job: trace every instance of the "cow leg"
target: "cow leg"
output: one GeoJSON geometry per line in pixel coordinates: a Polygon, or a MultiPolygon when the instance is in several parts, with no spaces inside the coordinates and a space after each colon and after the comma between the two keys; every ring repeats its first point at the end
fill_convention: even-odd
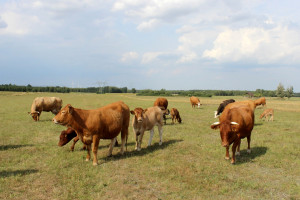
{"type": "Polygon", "coordinates": [[[148,146],[152,145],[151,144],[154,133],[154,126],[150,131],[150,135],[148,143],[148,146]]]}
{"type": "Polygon", "coordinates": [[[137,151],[140,151],[141,149],[141,145],[144,133],[144,131],[141,131],[140,135],[138,136],[137,147],[137,151]]]}
{"type": "Polygon", "coordinates": [[[226,152],[225,159],[228,160],[230,159],[229,150],[229,146],[226,147],[226,152]]]}
{"type": "Polygon", "coordinates": [[[250,145],[251,139],[251,135],[247,136],[248,147],[247,152],[247,153],[251,153],[250,145]]]}
{"type": "Polygon", "coordinates": [[[233,146],[232,147],[232,157],[231,164],[235,164],[236,161],[235,156],[236,149],[239,143],[240,143],[240,138],[238,141],[234,142],[233,146]]]}
{"type": "Polygon", "coordinates": [[[73,143],[71,147],[71,151],[75,151],[74,150],[75,145],[79,139],[79,137],[77,136],[73,139],[73,143]]]}
{"type": "Polygon", "coordinates": [[[97,153],[100,139],[97,135],[93,135],[93,142],[92,146],[93,144],[93,150],[92,148],[93,154],[93,164],[94,166],[98,165],[97,157],[97,153]]]}
{"type": "Polygon", "coordinates": [[[108,157],[112,155],[113,148],[115,144],[116,140],[116,137],[112,139],[110,144],[109,147],[108,157]]]}
{"type": "Polygon", "coordinates": [[[159,145],[162,145],[162,138],[163,130],[161,125],[158,125],[159,136],[160,138],[159,145]]]}
{"type": "Polygon", "coordinates": [[[240,148],[241,140],[239,140],[237,147],[237,149],[236,156],[240,156],[240,148]]]}
{"type": "MultiPolygon", "coordinates": [[[[126,143],[126,150],[127,152],[127,148],[128,132],[128,127],[123,127],[123,129],[121,131],[121,152],[122,156],[124,153],[124,149],[126,143]]],[[[117,137],[115,138],[116,140],[117,142],[117,137]]]]}
{"type": "Polygon", "coordinates": [[[86,161],[89,161],[91,156],[90,157],[91,144],[88,144],[87,147],[87,154],[86,161]]]}

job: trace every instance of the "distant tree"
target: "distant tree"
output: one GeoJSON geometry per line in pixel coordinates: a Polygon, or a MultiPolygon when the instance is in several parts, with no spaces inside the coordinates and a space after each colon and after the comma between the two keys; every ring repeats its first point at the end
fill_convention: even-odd
{"type": "Polygon", "coordinates": [[[131,93],[136,93],[136,89],[134,88],[133,87],[131,91],[133,92],[131,93]]]}
{"type": "Polygon", "coordinates": [[[292,97],[293,95],[294,97],[293,86],[289,86],[291,87],[286,88],[286,95],[288,98],[288,99],[292,97]]]}
{"type": "Polygon", "coordinates": [[[282,98],[284,98],[285,94],[285,91],[283,90],[285,90],[283,85],[284,84],[280,83],[279,84],[276,91],[276,96],[282,98]]]}

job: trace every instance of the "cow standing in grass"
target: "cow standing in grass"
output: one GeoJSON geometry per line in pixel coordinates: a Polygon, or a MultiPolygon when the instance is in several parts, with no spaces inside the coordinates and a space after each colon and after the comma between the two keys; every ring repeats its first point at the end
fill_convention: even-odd
{"type": "Polygon", "coordinates": [[[261,115],[260,114],[260,119],[265,118],[266,121],[271,121],[269,120],[273,121],[274,114],[274,110],[272,109],[266,109],[266,111],[265,109],[261,115]]]}
{"type": "Polygon", "coordinates": [[[172,124],[174,124],[174,121],[175,123],[177,119],[178,123],[181,123],[182,121],[182,120],[180,116],[179,112],[176,108],[172,108],[171,111],[172,124]]]}
{"type": "Polygon", "coordinates": [[[144,110],[141,108],[134,108],[136,109],[130,111],[132,115],[134,115],[132,122],[133,129],[136,136],[136,145],[135,149],[138,151],[142,150],[141,149],[141,145],[143,137],[145,131],[149,131],[150,129],[150,136],[148,144],[149,147],[151,144],[154,133],[154,126],[158,126],[158,129],[160,138],[159,145],[163,144],[162,143],[162,138],[163,128],[162,130],[163,122],[163,113],[161,109],[159,107],[155,106],[156,107],[151,107],[144,110]]]}
{"type": "Polygon", "coordinates": [[[33,101],[31,108],[31,111],[27,113],[30,114],[34,120],[35,121],[39,121],[40,116],[42,112],[43,111],[47,112],[51,111],[52,113],[56,115],[61,109],[62,107],[62,99],[58,97],[36,97],[33,101]]]}
{"type": "Polygon", "coordinates": [[[195,108],[196,104],[199,109],[201,104],[199,98],[194,96],[193,96],[191,97],[190,98],[190,102],[192,106],[192,108],[195,108]]]}
{"type": "Polygon", "coordinates": [[[219,117],[220,115],[228,104],[235,102],[235,100],[233,99],[227,99],[229,100],[224,100],[219,106],[217,110],[216,112],[215,110],[215,118],[219,117]]]}
{"type": "Polygon", "coordinates": [[[241,139],[247,137],[248,147],[247,152],[249,153],[251,152],[250,148],[251,134],[254,124],[254,110],[248,105],[238,104],[234,107],[227,106],[224,110],[222,114],[219,119],[219,121],[211,125],[211,129],[220,129],[220,134],[222,142],[222,146],[226,148],[226,154],[225,159],[230,159],[229,154],[229,147],[233,142],[232,149],[232,158],[231,163],[233,164],[236,162],[235,155],[240,155],[240,147],[241,139]],[[235,152],[237,148],[237,153],[235,152]]]}
{"type": "Polygon", "coordinates": [[[157,98],[155,102],[154,101],[154,106],[156,106],[160,107],[163,113],[164,124],[166,124],[166,115],[170,115],[170,112],[168,108],[167,110],[168,104],[168,100],[165,98],[157,98]]]}
{"type": "Polygon", "coordinates": [[[108,156],[112,155],[113,146],[115,145],[116,138],[121,131],[122,146],[121,144],[121,153],[122,155],[124,152],[125,141],[127,145],[128,134],[128,130],[130,117],[130,111],[128,106],[124,102],[120,101],[94,110],[85,110],[72,107],[70,104],[66,105],[53,119],[54,123],[69,127],[75,130],[79,138],[83,143],[87,145],[87,149],[88,153],[86,159],[86,161],[90,160],[90,154],[91,146],[92,144],[93,158],[93,165],[98,165],[97,154],[100,139],[111,139],[108,156]]]}

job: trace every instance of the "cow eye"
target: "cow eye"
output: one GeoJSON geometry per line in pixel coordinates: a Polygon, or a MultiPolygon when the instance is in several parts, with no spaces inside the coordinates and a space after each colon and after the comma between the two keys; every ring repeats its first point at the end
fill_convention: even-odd
{"type": "Polygon", "coordinates": [[[67,111],[62,111],[62,114],[65,114],[66,112],[67,111]]]}

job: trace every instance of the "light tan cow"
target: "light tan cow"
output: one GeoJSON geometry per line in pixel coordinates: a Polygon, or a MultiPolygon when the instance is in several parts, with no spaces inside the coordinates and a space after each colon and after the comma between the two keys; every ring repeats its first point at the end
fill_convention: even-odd
{"type": "Polygon", "coordinates": [[[199,98],[194,96],[193,96],[191,97],[190,98],[190,102],[192,106],[192,108],[195,108],[196,104],[198,108],[200,108],[200,104],[201,106],[199,98]]]}
{"type": "Polygon", "coordinates": [[[260,114],[260,119],[265,118],[266,121],[268,121],[272,120],[273,121],[274,114],[274,110],[272,109],[266,109],[266,111],[265,109],[261,115],[260,114]]]}
{"type": "Polygon", "coordinates": [[[44,111],[48,112],[50,111],[54,114],[56,115],[61,109],[62,107],[62,99],[58,97],[36,97],[33,101],[31,108],[31,112],[28,112],[28,114],[30,114],[35,121],[39,121],[40,116],[43,110],[44,111]]]}
{"type": "Polygon", "coordinates": [[[151,107],[144,110],[141,108],[134,108],[136,109],[130,111],[131,114],[134,115],[132,122],[133,130],[136,136],[136,145],[135,149],[138,151],[142,150],[141,149],[141,145],[143,137],[145,131],[149,131],[150,129],[150,136],[148,144],[149,147],[151,144],[154,133],[154,126],[158,126],[158,129],[160,138],[159,145],[162,145],[162,140],[163,128],[162,130],[163,124],[163,113],[162,111],[159,107],[155,106],[151,107]]]}

